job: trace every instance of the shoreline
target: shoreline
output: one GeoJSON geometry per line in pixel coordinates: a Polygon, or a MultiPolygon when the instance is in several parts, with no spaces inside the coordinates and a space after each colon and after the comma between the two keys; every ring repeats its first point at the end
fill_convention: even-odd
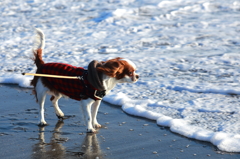
{"type": "Polygon", "coordinates": [[[70,99],[61,99],[58,103],[68,118],[62,121],[58,121],[48,96],[46,100],[46,120],[49,125],[44,127],[37,127],[38,117],[38,105],[35,101],[31,88],[21,88],[16,85],[9,85],[1,84],[0,89],[2,93],[0,96],[1,105],[0,110],[1,113],[0,118],[1,123],[0,130],[0,140],[1,144],[0,157],[12,159],[17,158],[107,158],[180,158],[225,158],[240,158],[240,153],[231,153],[219,151],[217,147],[207,142],[190,139],[174,133],[167,128],[159,126],[154,121],[140,117],[129,115],[122,111],[120,107],[103,102],[99,109],[98,117],[99,123],[103,125],[96,134],[87,134],[86,131],[84,116],[78,102],[70,99]]]}

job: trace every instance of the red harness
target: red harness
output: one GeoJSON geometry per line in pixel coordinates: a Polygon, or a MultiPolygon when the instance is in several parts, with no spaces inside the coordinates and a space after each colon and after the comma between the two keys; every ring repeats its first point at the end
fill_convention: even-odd
{"type": "Polygon", "coordinates": [[[60,75],[67,76],[77,76],[80,78],[78,79],[74,79],[54,78],[43,77],[51,84],[52,87],[61,93],[69,97],[70,98],[80,101],[82,99],[93,98],[91,99],[97,100],[101,100],[104,95],[105,95],[105,91],[99,91],[90,84],[87,79],[88,73],[88,71],[81,67],[76,67],[68,64],[60,63],[48,63],[43,65],[42,64],[40,72],[44,74],[60,75]]]}

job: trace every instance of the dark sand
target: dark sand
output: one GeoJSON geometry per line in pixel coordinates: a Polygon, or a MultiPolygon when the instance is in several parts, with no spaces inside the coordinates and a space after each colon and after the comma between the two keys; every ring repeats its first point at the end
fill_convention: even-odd
{"type": "Polygon", "coordinates": [[[0,159],[23,159],[34,158],[39,159],[54,158],[58,159],[87,158],[131,159],[129,158],[139,159],[154,158],[173,159],[177,158],[182,159],[197,158],[195,159],[218,158],[240,158],[240,153],[229,153],[218,151],[216,147],[209,143],[186,138],[180,135],[170,132],[168,128],[161,127],[157,126],[155,121],[153,121],[138,117],[130,116],[123,112],[119,106],[110,105],[106,103],[102,103],[98,114],[98,120],[104,127],[99,129],[97,134],[86,134],[85,119],[78,102],[70,99],[61,99],[59,103],[63,111],[69,118],[62,121],[58,121],[50,101],[46,99],[46,120],[49,125],[45,127],[37,127],[38,117],[38,105],[35,101],[34,97],[31,93],[31,89],[22,89],[13,85],[0,85],[0,141],[1,145],[0,150],[0,159]]]}

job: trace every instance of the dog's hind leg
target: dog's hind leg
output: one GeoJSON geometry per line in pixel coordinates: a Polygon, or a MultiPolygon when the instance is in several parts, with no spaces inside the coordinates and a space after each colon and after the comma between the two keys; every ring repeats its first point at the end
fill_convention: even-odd
{"type": "Polygon", "coordinates": [[[39,79],[36,86],[35,90],[37,94],[38,103],[40,107],[39,114],[39,125],[42,126],[47,125],[47,122],[45,121],[44,112],[44,105],[47,92],[48,89],[45,87],[43,85],[40,79],[39,79]]]}
{"type": "Polygon", "coordinates": [[[59,109],[58,100],[63,96],[60,94],[54,94],[51,98],[52,103],[54,107],[56,115],[59,119],[63,119],[64,115],[64,114],[60,108],[59,109]]]}

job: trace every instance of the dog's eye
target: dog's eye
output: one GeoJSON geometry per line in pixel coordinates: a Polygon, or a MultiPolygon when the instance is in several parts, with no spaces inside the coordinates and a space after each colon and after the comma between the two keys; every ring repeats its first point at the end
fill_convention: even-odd
{"type": "Polygon", "coordinates": [[[130,72],[129,71],[129,75],[132,75],[134,73],[130,72]]]}

